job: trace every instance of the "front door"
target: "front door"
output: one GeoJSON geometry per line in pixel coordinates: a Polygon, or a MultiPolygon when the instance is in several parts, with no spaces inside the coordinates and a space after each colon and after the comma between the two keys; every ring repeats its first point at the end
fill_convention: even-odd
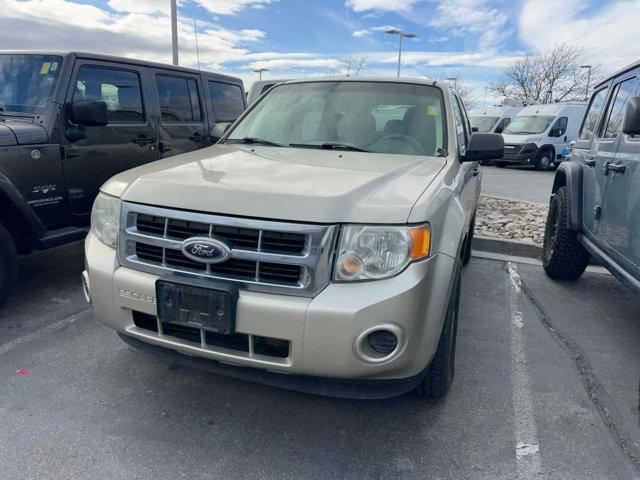
{"type": "Polygon", "coordinates": [[[572,157],[575,161],[584,163],[583,174],[583,207],[582,216],[585,229],[595,234],[598,230],[604,183],[604,176],[602,172],[602,159],[596,155],[602,147],[601,142],[597,137],[601,118],[606,104],[609,88],[605,86],[593,95],[582,125],[580,132],[573,149],[572,157]]]}
{"type": "Polygon", "coordinates": [[[101,185],[112,176],[132,167],[131,159],[135,158],[138,164],[151,162],[158,158],[156,128],[145,107],[148,103],[141,82],[146,69],[125,64],[91,61],[87,60],[76,63],[68,97],[69,102],[80,100],[93,100],[106,102],[108,110],[108,125],[103,127],[95,127],[75,125],[69,120],[69,108],[65,109],[63,124],[64,167],[68,197],[72,212],[83,220],[90,214],[93,201],[101,185]]]}
{"type": "Polygon", "coordinates": [[[159,135],[160,139],[160,154],[163,158],[203,148],[212,144],[203,106],[203,91],[199,76],[186,73],[153,69],[153,73],[160,109],[159,135]]]}
{"type": "Polygon", "coordinates": [[[636,94],[637,80],[634,76],[620,82],[603,124],[605,135],[616,139],[617,152],[610,165],[604,165],[606,180],[602,217],[601,236],[606,244],[613,250],[627,259],[640,266],[640,138],[632,137],[622,134],[622,127],[626,105],[629,99],[636,94]]]}

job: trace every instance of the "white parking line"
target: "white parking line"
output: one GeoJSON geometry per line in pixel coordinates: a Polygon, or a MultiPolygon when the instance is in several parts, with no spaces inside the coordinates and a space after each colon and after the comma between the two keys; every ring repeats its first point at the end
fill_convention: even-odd
{"type": "Polygon", "coordinates": [[[523,328],[524,324],[524,318],[522,306],[523,298],[521,282],[515,263],[509,262],[507,265],[511,289],[511,334],[512,380],[514,416],[514,424],[516,444],[515,451],[516,456],[518,479],[528,479],[536,477],[541,471],[541,462],[537,437],[537,432],[529,385],[530,381],[529,377],[523,328]]]}

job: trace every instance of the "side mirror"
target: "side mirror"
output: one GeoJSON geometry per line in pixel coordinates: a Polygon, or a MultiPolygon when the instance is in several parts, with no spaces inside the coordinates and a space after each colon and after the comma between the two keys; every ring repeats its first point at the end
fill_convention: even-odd
{"type": "Polygon", "coordinates": [[[108,113],[106,103],[103,101],[80,100],[72,103],[70,110],[70,120],[77,125],[86,126],[104,126],[108,125],[108,113]]]}
{"type": "Polygon", "coordinates": [[[492,160],[504,158],[504,139],[502,135],[493,133],[472,133],[465,155],[460,158],[460,162],[476,162],[484,160],[492,160]]]}
{"type": "Polygon", "coordinates": [[[228,131],[232,124],[231,122],[220,122],[216,123],[211,131],[211,136],[213,141],[216,142],[228,131]]]}
{"type": "Polygon", "coordinates": [[[623,126],[623,133],[629,135],[640,135],[640,97],[632,97],[627,104],[626,111],[623,126]]]}

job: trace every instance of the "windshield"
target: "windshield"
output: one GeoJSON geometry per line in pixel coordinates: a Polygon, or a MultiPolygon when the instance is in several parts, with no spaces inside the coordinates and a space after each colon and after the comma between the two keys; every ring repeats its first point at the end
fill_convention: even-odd
{"type": "Polygon", "coordinates": [[[499,119],[499,117],[470,117],[471,126],[477,128],[477,132],[488,132],[492,130],[496,123],[499,119]]]}
{"type": "Polygon", "coordinates": [[[286,147],[325,148],[347,149],[378,153],[440,156],[445,155],[445,133],[441,90],[428,85],[356,81],[328,81],[281,85],[276,87],[252,109],[226,139],[226,143],[260,143],[286,147]]]}
{"type": "Polygon", "coordinates": [[[507,134],[536,134],[543,133],[548,127],[555,117],[553,116],[541,116],[536,115],[532,116],[516,116],[503,132],[507,134]]]}
{"type": "Polygon", "coordinates": [[[15,55],[1,54],[0,59],[0,111],[5,111],[31,113],[40,113],[51,99],[62,63],[62,57],[47,55],[15,55]]]}

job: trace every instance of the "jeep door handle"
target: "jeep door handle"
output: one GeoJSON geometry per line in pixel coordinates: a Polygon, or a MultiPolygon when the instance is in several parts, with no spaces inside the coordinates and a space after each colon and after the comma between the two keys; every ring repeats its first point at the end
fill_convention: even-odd
{"type": "Polygon", "coordinates": [[[148,144],[155,143],[156,140],[146,135],[139,135],[138,137],[133,139],[132,142],[137,144],[142,147],[148,144]]]}
{"type": "Polygon", "coordinates": [[[613,163],[607,162],[603,168],[605,176],[606,174],[607,176],[608,172],[612,172],[622,174],[626,171],[626,165],[625,165],[621,163],[613,163]]]}
{"type": "Polygon", "coordinates": [[[170,143],[166,142],[160,142],[159,147],[160,152],[162,153],[167,152],[172,150],[172,146],[170,143]]]}

